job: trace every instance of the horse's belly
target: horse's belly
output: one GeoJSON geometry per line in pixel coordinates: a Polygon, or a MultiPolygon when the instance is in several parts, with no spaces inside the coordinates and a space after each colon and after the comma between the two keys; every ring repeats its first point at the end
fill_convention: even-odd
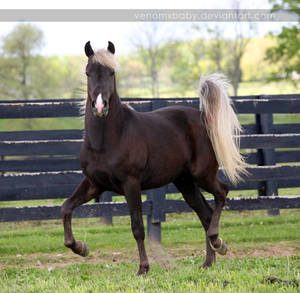
{"type": "Polygon", "coordinates": [[[160,164],[156,164],[151,166],[151,168],[147,168],[143,174],[141,183],[142,189],[156,188],[170,183],[174,181],[177,177],[188,169],[188,164],[186,160],[178,158],[177,156],[176,161],[169,160],[167,163],[165,160],[161,159],[160,164]]]}

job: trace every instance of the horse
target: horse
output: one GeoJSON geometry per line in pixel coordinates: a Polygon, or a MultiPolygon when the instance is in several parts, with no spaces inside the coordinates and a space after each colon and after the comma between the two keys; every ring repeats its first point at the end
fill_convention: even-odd
{"type": "Polygon", "coordinates": [[[170,106],[150,112],[138,112],[122,103],[117,92],[115,75],[118,65],[115,55],[115,45],[108,41],[108,48],[95,51],[88,41],[84,48],[88,61],[86,66],[87,84],[87,98],[85,102],[84,137],[80,152],[80,164],[84,177],[74,192],[63,204],[61,208],[64,230],[64,245],[82,257],[88,256],[89,250],[87,245],[73,237],[71,223],[73,209],[99,196],[106,190],[125,195],[130,215],[132,232],[137,244],[140,262],[137,275],[146,274],[150,269],[144,242],[145,236],[142,212],[141,191],[160,187],[172,182],[182,194],[186,202],[197,214],[206,233],[206,257],[202,267],[209,267],[216,262],[216,252],[222,255],[226,254],[227,248],[226,243],[219,236],[219,220],[229,190],[227,185],[219,180],[217,176],[218,169],[221,165],[228,179],[235,184],[242,178],[241,174],[246,173],[244,158],[239,151],[239,140],[241,127],[226,91],[227,82],[225,76],[217,74],[200,77],[200,109],[182,106],[170,106]],[[201,192],[200,188],[214,195],[214,209],[209,205],[201,192]]]}

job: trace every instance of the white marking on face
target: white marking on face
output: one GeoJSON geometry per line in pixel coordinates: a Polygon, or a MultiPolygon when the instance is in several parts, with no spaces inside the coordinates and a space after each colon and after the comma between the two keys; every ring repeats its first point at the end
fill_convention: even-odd
{"type": "Polygon", "coordinates": [[[97,97],[95,106],[98,112],[99,113],[101,114],[104,107],[103,99],[102,98],[102,94],[100,93],[97,97]]]}

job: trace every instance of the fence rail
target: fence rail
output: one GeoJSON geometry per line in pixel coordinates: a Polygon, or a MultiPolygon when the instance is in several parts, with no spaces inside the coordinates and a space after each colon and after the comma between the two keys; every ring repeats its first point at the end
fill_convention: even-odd
{"type": "MultiPolygon", "coordinates": [[[[248,171],[251,175],[237,186],[230,185],[231,190],[249,190],[254,189],[258,191],[258,196],[254,198],[228,198],[225,209],[236,210],[300,208],[300,197],[294,196],[278,196],[278,188],[300,187],[300,165],[295,163],[300,163],[300,124],[294,123],[274,123],[274,114],[283,114],[300,113],[300,95],[278,95],[276,96],[257,96],[233,97],[234,107],[239,114],[253,114],[252,123],[243,125],[245,134],[241,137],[241,147],[247,154],[248,171]]],[[[82,140],[83,130],[70,129],[66,130],[4,131],[0,132],[0,206],[2,201],[36,200],[64,198],[70,195],[82,178],[79,165],[78,155],[82,140]]],[[[71,99],[72,100],[22,101],[0,101],[0,119],[48,118],[79,117],[82,101],[71,99]]],[[[173,183],[157,189],[144,191],[148,198],[143,203],[143,211],[148,220],[148,236],[157,240],[161,238],[160,230],[161,222],[165,221],[165,213],[182,212],[191,212],[190,208],[182,200],[166,200],[166,194],[178,192],[173,183]]],[[[102,196],[102,202],[85,205],[76,209],[74,217],[105,217],[107,222],[112,222],[112,216],[128,216],[128,209],[125,203],[110,202],[114,193],[108,192],[102,196]]],[[[41,207],[0,208],[0,217],[0,221],[17,221],[51,219],[56,219],[60,217],[60,206],[41,207]]],[[[168,99],[122,99],[137,111],[145,112],[172,105],[182,105],[199,108],[199,98],[189,98],[179,99],[172,98],[168,99]]],[[[225,179],[221,169],[219,177],[225,179]]]]}
{"type": "MultiPolygon", "coordinates": [[[[67,100],[51,100],[31,101],[27,102],[23,101],[4,102],[0,102],[0,118],[40,118],[75,117],[79,116],[82,105],[82,101],[73,99],[67,100]]],[[[255,96],[246,98],[242,97],[233,97],[234,105],[235,108],[238,113],[273,113],[299,113],[300,101],[300,95],[289,95],[289,98],[282,96],[255,96]]],[[[122,99],[123,102],[130,105],[136,110],[142,112],[152,111],[152,110],[168,106],[177,105],[181,105],[199,108],[199,98],[171,98],[167,99],[155,98],[151,99],[122,99]]]]}

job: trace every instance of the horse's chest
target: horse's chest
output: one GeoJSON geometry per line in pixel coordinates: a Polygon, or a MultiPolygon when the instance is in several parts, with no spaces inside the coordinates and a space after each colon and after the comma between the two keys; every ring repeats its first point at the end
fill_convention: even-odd
{"type": "Polygon", "coordinates": [[[119,161],[114,159],[108,154],[104,154],[87,151],[85,154],[84,158],[81,158],[81,167],[83,172],[94,184],[105,187],[108,190],[114,190],[120,192],[121,190],[122,174],[118,170],[117,166],[119,161]]]}

